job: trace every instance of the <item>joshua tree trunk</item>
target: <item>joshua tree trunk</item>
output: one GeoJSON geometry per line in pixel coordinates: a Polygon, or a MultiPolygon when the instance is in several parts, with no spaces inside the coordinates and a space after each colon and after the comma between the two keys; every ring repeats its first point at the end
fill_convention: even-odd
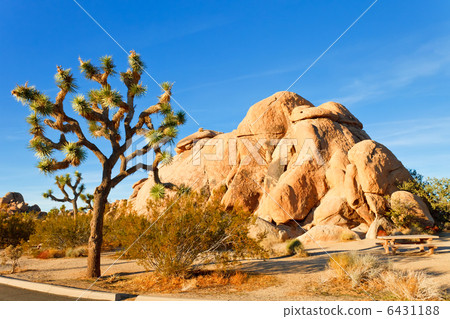
{"type": "Polygon", "coordinates": [[[88,250],[87,276],[91,278],[101,276],[101,269],[100,264],[101,250],[103,238],[103,221],[105,209],[107,203],[107,199],[111,189],[111,182],[110,177],[104,177],[100,186],[95,189],[94,196],[94,202],[93,213],[91,223],[91,234],[89,239],[88,250]]]}
{"type": "Polygon", "coordinates": [[[73,210],[73,215],[75,222],[77,219],[78,210],[77,203],[77,198],[76,198],[72,200],[73,210]]]}

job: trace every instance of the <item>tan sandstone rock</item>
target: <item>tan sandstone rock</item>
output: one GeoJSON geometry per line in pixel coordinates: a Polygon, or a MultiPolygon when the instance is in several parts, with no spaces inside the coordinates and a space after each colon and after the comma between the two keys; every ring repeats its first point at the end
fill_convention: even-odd
{"type": "Polygon", "coordinates": [[[405,211],[405,213],[411,213],[415,215],[425,225],[430,226],[434,224],[434,220],[427,206],[420,197],[416,195],[406,191],[395,191],[391,196],[391,206],[396,209],[405,211]]]}
{"type": "Polygon", "coordinates": [[[343,241],[345,237],[346,239],[351,237],[355,240],[360,240],[359,236],[354,232],[347,228],[335,225],[319,225],[313,227],[306,233],[298,237],[298,238],[303,244],[314,243],[326,242],[331,241],[343,241]]]}
{"type": "Polygon", "coordinates": [[[351,163],[355,165],[358,173],[357,175],[358,181],[361,186],[364,193],[371,193],[380,195],[389,194],[396,190],[395,184],[410,179],[410,175],[407,170],[391,151],[381,144],[371,140],[365,140],[355,145],[348,153],[348,157],[351,163]]]}
{"type": "MultiPolygon", "coordinates": [[[[384,197],[398,190],[397,183],[409,179],[410,175],[399,160],[384,146],[370,139],[361,124],[349,110],[340,104],[332,102],[325,103],[317,107],[297,94],[290,92],[279,92],[251,106],[236,130],[223,134],[210,130],[197,132],[181,140],[177,146],[177,153],[171,165],[160,167],[160,177],[163,182],[170,182],[176,185],[184,184],[195,190],[207,190],[211,192],[226,187],[221,203],[227,206],[240,205],[266,221],[280,226],[295,221],[308,229],[320,226],[339,225],[352,228],[361,224],[370,225],[385,208],[384,197]]],[[[151,173],[148,179],[136,184],[130,202],[139,214],[149,214],[146,207],[153,181],[151,173]]]]}

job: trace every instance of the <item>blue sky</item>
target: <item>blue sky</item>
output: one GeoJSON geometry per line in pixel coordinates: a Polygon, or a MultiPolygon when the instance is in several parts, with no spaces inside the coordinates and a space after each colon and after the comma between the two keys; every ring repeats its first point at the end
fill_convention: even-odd
{"type": "MultiPolygon", "coordinates": [[[[337,1],[286,1],[171,1],[94,1],[78,0],[80,4],[127,50],[134,49],[141,54],[148,67],[148,72],[159,81],[175,81],[173,92],[175,99],[205,128],[224,131],[235,129],[252,104],[288,87],[373,1],[357,0],[337,1]]],[[[407,168],[414,168],[426,176],[450,177],[450,89],[450,1],[420,1],[380,0],[290,89],[317,105],[330,100],[344,104],[361,120],[370,136],[390,148],[407,168]]],[[[36,159],[27,146],[29,138],[25,118],[28,114],[27,108],[16,102],[10,93],[16,83],[22,84],[27,81],[54,98],[56,91],[53,78],[56,64],[72,68],[83,93],[92,86],[79,74],[77,56],[95,61],[105,54],[112,55],[120,70],[126,69],[126,54],[71,0],[45,1],[24,1],[2,0],[0,14],[0,59],[3,63],[0,78],[0,98],[3,114],[0,118],[0,196],[9,191],[20,191],[29,203],[37,203],[45,210],[56,205],[40,196],[42,192],[53,186],[53,178],[40,174],[35,167],[36,159]]],[[[88,190],[92,191],[98,182],[100,166],[92,155],[79,169],[84,175],[88,190]]],[[[110,199],[126,198],[132,193],[131,184],[147,175],[142,172],[127,179],[112,192],[110,199]]],[[[146,97],[138,100],[138,106],[142,108],[154,103],[160,90],[152,80],[144,75],[143,80],[149,89],[146,97]]],[[[191,118],[179,133],[181,137],[198,130],[197,124],[191,118]]],[[[124,93],[124,87],[116,80],[111,83],[124,93]]]]}

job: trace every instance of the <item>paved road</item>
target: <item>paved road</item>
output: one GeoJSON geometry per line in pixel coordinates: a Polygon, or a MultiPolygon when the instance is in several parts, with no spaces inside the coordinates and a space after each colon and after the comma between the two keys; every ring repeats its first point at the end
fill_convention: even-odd
{"type": "Polygon", "coordinates": [[[75,301],[76,298],[67,297],[56,295],[33,291],[14,287],[0,284],[0,301],[75,301]]]}

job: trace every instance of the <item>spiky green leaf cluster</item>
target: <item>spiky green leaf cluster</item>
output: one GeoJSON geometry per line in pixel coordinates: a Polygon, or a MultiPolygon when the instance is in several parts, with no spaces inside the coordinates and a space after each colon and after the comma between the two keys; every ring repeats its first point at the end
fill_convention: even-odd
{"type": "Polygon", "coordinates": [[[41,94],[34,86],[30,86],[30,87],[26,84],[22,86],[18,85],[12,92],[12,93],[18,101],[24,104],[28,103],[34,100],[41,94]]]}
{"type": "Polygon", "coordinates": [[[100,58],[101,66],[102,70],[107,74],[112,75],[116,73],[115,68],[116,66],[113,61],[112,56],[109,56],[107,55],[100,58]]]}
{"type": "Polygon", "coordinates": [[[164,92],[167,91],[171,90],[171,89],[173,85],[173,83],[167,81],[162,83],[161,82],[161,87],[164,92]]]}
{"type": "Polygon", "coordinates": [[[51,145],[47,144],[45,140],[41,137],[38,136],[29,141],[29,148],[35,151],[36,152],[36,156],[40,158],[46,158],[50,157],[53,152],[53,149],[51,145]]]}
{"type": "Polygon", "coordinates": [[[161,159],[160,163],[164,165],[170,165],[173,161],[173,156],[170,151],[165,151],[161,153],[161,159]]]}
{"type": "Polygon", "coordinates": [[[92,200],[94,199],[94,195],[90,194],[80,194],[80,199],[85,202],[87,203],[87,202],[92,200]]]}
{"type": "Polygon", "coordinates": [[[90,133],[92,137],[97,138],[103,135],[104,131],[102,127],[97,122],[93,121],[89,121],[88,124],[88,128],[90,133]]]}
{"type": "Polygon", "coordinates": [[[91,61],[92,60],[82,61],[80,59],[80,67],[81,73],[85,73],[84,74],[87,79],[91,79],[96,75],[100,74],[100,69],[92,64],[91,61]]]}
{"type": "Polygon", "coordinates": [[[133,77],[132,73],[129,69],[127,72],[121,72],[120,75],[121,81],[128,86],[129,85],[132,83],[133,77]]]}
{"type": "Polygon", "coordinates": [[[55,161],[53,159],[49,158],[45,158],[38,163],[37,168],[42,172],[45,174],[50,174],[54,172],[54,165],[55,161]]]}
{"type": "Polygon", "coordinates": [[[169,138],[176,138],[178,133],[178,129],[177,128],[173,126],[169,126],[169,127],[164,128],[163,132],[164,136],[168,137],[169,138]]]}
{"type": "Polygon", "coordinates": [[[100,100],[100,103],[102,106],[111,108],[119,106],[122,101],[122,97],[120,93],[116,90],[112,90],[108,87],[105,87],[98,91],[100,100]]]}
{"type": "Polygon", "coordinates": [[[66,184],[71,183],[71,179],[70,174],[67,174],[63,175],[55,176],[55,180],[58,185],[63,186],[68,185],[66,184]]]}
{"type": "Polygon", "coordinates": [[[137,53],[133,52],[129,55],[128,59],[129,65],[131,69],[135,72],[139,74],[143,74],[142,73],[145,68],[145,65],[140,56],[140,54],[135,54],[137,53]]]}
{"type": "Polygon", "coordinates": [[[86,116],[90,114],[92,111],[92,109],[90,105],[83,95],[78,95],[72,99],[72,106],[75,111],[76,112],[82,116],[86,116]]]}
{"type": "Polygon", "coordinates": [[[173,113],[168,113],[170,114],[165,115],[164,119],[161,121],[161,125],[164,126],[168,127],[173,126],[177,126],[178,124],[177,119],[173,113]]]}
{"type": "Polygon", "coordinates": [[[86,151],[84,150],[82,146],[81,146],[76,143],[69,142],[64,145],[62,150],[65,154],[66,159],[70,161],[73,166],[77,166],[83,162],[87,157],[86,151]]]}
{"type": "Polygon", "coordinates": [[[160,113],[164,115],[167,115],[172,113],[173,112],[170,103],[161,103],[160,106],[160,113]]]}
{"type": "Polygon", "coordinates": [[[68,92],[74,92],[77,88],[77,84],[76,86],[75,80],[71,72],[71,71],[70,67],[69,69],[59,69],[55,76],[56,85],[61,89],[68,92]]]}
{"type": "Polygon", "coordinates": [[[51,102],[49,97],[43,94],[38,94],[30,103],[29,105],[30,109],[37,113],[38,114],[45,116],[49,115],[53,112],[54,108],[54,104],[51,102]]]}
{"type": "Polygon", "coordinates": [[[177,125],[181,125],[185,124],[186,120],[186,116],[185,112],[181,111],[177,111],[175,114],[176,122],[177,120],[177,125]]]}
{"type": "Polygon", "coordinates": [[[136,97],[140,97],[145,95],[147,91],[147,87],[143,85],[141,84],[143,83],[134,84],[134,83],[130,86],[129,90],[130,94],[136,97]]]}
{"type": "Polygon", "coordinates": [[[155,147],[162,143],[165,137],[164,133],[158,130],[150,130],[146,135],[146,137],[147,141],[150,146],[155,147]]]}
{"type": "Polygon", "coordinates": [[[93,103],[100,104],[101,100],[101,97],[100,90],[92,89],[88,91],[87,96],[90,102],[93,103]]]}
{"type": "Polygon", "coordinates": [[[50,188],[48,191],[42,194],[45,199],[46,197],[46,199],[50,197],[53,193],[53,192],[50,188]]]}
{"type": "Polygon", "coordinates": [[[27,122],[30,126],[30,131],[29,129],[30,134],[34,135],[35,136],[40,136],[44,134],[44,128],[42,125],[42,119],[35,113],[31,113],[26,119],[27,122]]]}
{"type": "Polygon", "coordinates": [[[165,197],[166,191],[164,185],[160,184],[156,184],[151,188],[150,193],[151,197],[152,197],[155,199],[161,199],[165,197]]]}

